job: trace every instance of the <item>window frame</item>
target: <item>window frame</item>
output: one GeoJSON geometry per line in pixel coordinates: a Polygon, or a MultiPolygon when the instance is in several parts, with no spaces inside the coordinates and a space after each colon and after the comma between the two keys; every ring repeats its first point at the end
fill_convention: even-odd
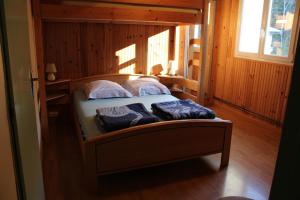
{"type": "Polygon", "coordinates": [[[236,30],[235,53],[235,57],[239,58],[243,58],[260,61],[264,61],[274,63],[276,63],[293,64],[295,56],[295,51],[298,35],[299,37],[300,19],[299,15],[300,11],[300,1],[296,0],[295,16],[294,18],[293,25],[291,33],[290,48],[289,47],[290,50],[287,57],[268,55],[264,53],[264,50],[266,38],[266,32],[267,28],[269,11],[270,3],[271,0],[264,0],[263,6],[262,21],[260,30],[261,32],[259,40],[259,46],[258,53],[251,53],[243,52],[239,51],[240,33],[241,25],[242,11],[244,0],[239,0],[238,17],[237,25],[236,30]]]}

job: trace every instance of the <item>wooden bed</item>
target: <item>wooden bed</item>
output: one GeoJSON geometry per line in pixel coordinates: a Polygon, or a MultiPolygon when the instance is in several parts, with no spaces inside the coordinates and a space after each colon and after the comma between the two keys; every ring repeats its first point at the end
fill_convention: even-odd
{"type": "MultiPolygon", "coordinates": [[[[98,176],[136,169],[159,165],[167,163],[190,159],[211,154],[222,153],[221,162],[221,167],[227,166],[229,161],[230,148],[232,129],[232,122],[225,120],[218,121],[212,120],[178,120],[161,122],[133,127],[121,130],[111,132],[88,139],[84,140],[76,111],[73,108],[73,114],[76,127],[76,131],[80,145],[83,158],[85,174],[89,189],[96,191],[98,186],[97,182],[98,176]]],[[[79,88],[85,83],[96,80],[110,80],[121,83],[126,80],[136,78],[142,75],[130,75],[118,74],[116,75],[103,75],[84,78],[72,81],[71,84],[71,93],[79,88]]]]}

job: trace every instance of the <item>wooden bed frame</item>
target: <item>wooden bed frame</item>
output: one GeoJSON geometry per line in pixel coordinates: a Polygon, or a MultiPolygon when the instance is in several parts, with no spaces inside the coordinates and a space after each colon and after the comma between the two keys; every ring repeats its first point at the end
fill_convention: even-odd
{"type": "MultiPolygon", "coordinates": [[[[84,170],[89,190],[98,191],[98,184],[97,182],[98,176],[136,169],[165,164],[167,163],[195,158],[202,156],[211,154],[222,153],[221,162],[221,167],[227,166],[229,161],[232,127],[232,122],[225,120],[219,121],[194,119],[196,120],[179,120],[160,122],[138,126],[111,132],[86,140],[83,139],[82,132],[77,115],[73,110],[74,119],[76,126],[76,130],[83,157],[84,166],[84,170]]],[[[129,79],[134,79],[143,75],[133,75],[115,74],[113,75],[104,75],[82,78],[71,82],[71,93],[75,90],[81,88],[84,83],[96,80],[111,80],[120,83],[129,79]]]]}

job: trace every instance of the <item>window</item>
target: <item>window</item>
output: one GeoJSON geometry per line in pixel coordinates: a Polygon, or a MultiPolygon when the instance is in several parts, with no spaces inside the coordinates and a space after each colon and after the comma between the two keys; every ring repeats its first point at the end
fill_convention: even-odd
{"type": "Polygon", "coordinates": [[[237,56],[249,57],[256,59],[292,62],[294,55],[294,46],[296,39],[297,26],[298,6],[298,0],[241,0],[240,11],[236,52],[237,56]]]}

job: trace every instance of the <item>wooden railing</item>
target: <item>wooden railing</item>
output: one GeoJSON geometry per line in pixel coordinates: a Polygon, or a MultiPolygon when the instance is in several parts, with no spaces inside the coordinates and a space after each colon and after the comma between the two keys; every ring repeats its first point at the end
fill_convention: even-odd
{"type": "Polygon", "coordinates": [[[170,88],[173,95],[181,99],[191,99],[195,101],[198,101],[198,99],[197,95],[199,91],[199,82],[194,80],[185,79],[184,77],[180,76],[175,76],[161,75],[159,76],[158,76],[161,83],[169,87],[170,88]],[[188,92],[185,90],[188,90],[192,92],[188,92]]]}

